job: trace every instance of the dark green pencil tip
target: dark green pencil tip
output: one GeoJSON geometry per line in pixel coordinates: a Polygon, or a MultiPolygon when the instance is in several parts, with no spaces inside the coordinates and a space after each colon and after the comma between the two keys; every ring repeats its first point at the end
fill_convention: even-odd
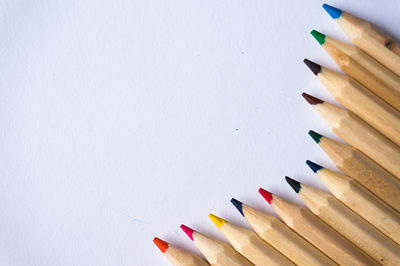
{"type": "Polygon", "coordinates": [[[322,138],[322,135],[319,134],[312,130],[311,129],[308,133],[313,139],[316,143],[319,143],[321,138],[322,138]]]}
{"type": "Polygon", "coordinates": [[[320,45],[323,45],[325,42],[325,35],[315,30],[312,30],[311,33],[312,36],[318,41],[320,45]]]}

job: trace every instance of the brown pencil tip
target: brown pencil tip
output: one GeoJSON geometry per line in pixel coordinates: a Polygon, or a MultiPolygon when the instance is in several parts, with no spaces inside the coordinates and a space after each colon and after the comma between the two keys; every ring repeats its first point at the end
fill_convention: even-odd
{"type": "Polygon", "coordinates": [[[314,105],[323,103],[324,101],[320,99],[303,92],[302,95],[303,97],[309,104],[314,105]]]}

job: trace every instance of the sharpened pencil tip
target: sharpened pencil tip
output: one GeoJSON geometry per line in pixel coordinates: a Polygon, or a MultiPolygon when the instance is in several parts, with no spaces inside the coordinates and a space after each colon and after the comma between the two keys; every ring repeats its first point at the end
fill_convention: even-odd
{"type": "Polygon", "coordinates": [[[301,184],[297,181],[287,176],[285,178],[287,182],[293,189],[296,193],[300,193],[299,192],[301,188],[301,184]]]}
{"type": "Polygon", "coordinates": [[[309,130],[308,134],[311,136],[314,141],[318,144],[323,136],[319,134],[312,130],[309,130]]]}
{"type": "Polygon", "coordinates": [[[193,242],[193,234],[194,230],[182,224],[180,227],[188,236],[193,242]]]}
{"type": "Polygon", "coordinates": [[[153,240],[153,241],[163,254],[164,252],[165,254],[165,252],[168,248],[168,243],[156,237],[153,240]]]}
{"type": "Polygon", "coordinates": [[[219,228],[227,221],[223,219],[210,213],[208,217],[210,218],[215,225],[219,228]]]}
{"type": "Polygon", "coordinates": [[[259,192],[268,203],[271,204],[271,202],[273,198],[273,197],[272,193],[271,193],[266,190],[262,188],[259,188],[259,192]]]}
{"type": "Polygon", "coordinates": [[[311,169],[314,173],[317,173],[320,169],[324,168],[323,167],[309,160],[307,160],[306,163],[311,169]]]}
{"type": "Polygon", "coordinates": [[[321,67],[320,65],[313,62],[307,59],[304,59],[303,61],[315,75],[319,75],[317,74],[321,71],[321,67]]]}
{"type": "Polygon", "coordinates": [[[316,105],[319,104],[324,103],[324,101],[320,99],[303,92],[302,95],[305,100],[310,104],[312,105],[316,105]]]}
{"type": "Polygon", "coordinates": [[[243,216],[244,216],[243,209],[243,207],[242,202],[239,201],[234,198],[233,199],[232,197],[231,202],[241,214],[243,216]]]}
{"type": "Polygon", "coordinates": [[[325,35],[315,30],[312,30],[311,33],[312,36],[318,41],[320,45],[323,45],[325,42],[325,35]]]}
{"type": "Polygon", "coordinates": [[[327,4],[323,4],[323,6],[322,6],[331,17],[331,18],[335,19],[340,18],[340,17],[342,13],[343,12],[339,9],[334,7],[327,4]]]}

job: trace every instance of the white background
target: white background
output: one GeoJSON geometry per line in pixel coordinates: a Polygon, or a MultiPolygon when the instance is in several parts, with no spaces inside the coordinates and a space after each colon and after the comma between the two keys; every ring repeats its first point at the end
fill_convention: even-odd
{"type": "MultiPolygon", "coordinates": [[[[0,46],[0,131],[1,184],[0,189],[0,265],[168,265],[167,261],[151,241],[155,235],[194,252],[199,252],[178,226],[182,223],[219,238],[224,239],[206,215],[210,212],[247,227],[244,220],[228,200],[233,197],[271,213],[271,209],[256,191],[261,186],[295,201],[301,202],[283,179],[285,175],[324,188],[304,162],[307,158],[332,168],[333,164],[307,134],[309,128],[334,138],[330,130],[300,95],[304,90],[331,102],[331,96],[302,62],[304,57],[336,69],[335,64],[308,32],[315,29],[341,40],[348,40],[339,27],[322,8],[320,1],[143,1],[122,0],[98,1],[10,1],[1,1],[0,46]]],[[[398,38],[400,3],[394,1],[336,1],[330,3],[374,22],[398,38]]]]}

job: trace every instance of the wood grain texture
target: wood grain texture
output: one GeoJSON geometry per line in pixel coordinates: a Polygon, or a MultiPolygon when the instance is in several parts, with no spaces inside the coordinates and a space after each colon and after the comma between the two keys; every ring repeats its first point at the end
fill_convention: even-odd
{"type": "MultiPolygon", "coordinates": [[[[400,265],[400,246],[394,242],[357,214],[331,195],[318,189],[302,184],[298,194],[303,201],[311,211],[338,232],[348,239],[358,247],[369,255],[382,265],[400,265]]],[[[359,203],[362,207],[367,208],[368,206],[363,205],[363,201],[359,203]]]]}
{"type": "Polygon", "coordinates": [[[308,265],[312,266],[315,265],[335,265],[337,264],[319,250],[275,217],[271,215],[266,214],[248,206],[243,203],[243,213],[246,220],[257,234],[264,240],[287,257],[296,264],[305,266],[308,265]]]}
{"type": "Polygon", "coordinates": [[[305,208],[282,199],[274,195],[271,205],[273,208],[286,224],[308,241],[311,243],[336,262],[342,265],[380,265],[349,241],[305,208]]]}
{"type": "Polygon", "coordinates": [[[348,177],[333,171],[326,168],[323,168],[317,172],[317,175],[322,182],[327,186],[334,196],[355,212],[377,228],[379,230],[400,245],[400,214],[394,210],[354,180],[348,177]]]}
{"type": "Polygon", "coordinates": [[[394,41],[394,39],[383,33],[369,22],[354,16],[346,12],[342,12],[341,18],[335,20],[341,27],[351,40],[352,42],[396,74],[400,76],[400,45],[394,41]]]}
{"type": "Polygon", "coordinates": [[[282,254],[266,242],[260,238],[257,234],[245,228],[234,225],[228,222],[224,222],[219,228],[225,237],[232,246],[237,251],[245,257],[250,261],[256,265],[296,265],[282,254]]]}
{"type": "Polygon", "coordinates": [[[321,66],[321,70],[317,77],[323,83],[337,101],[384,135],[389,139],[398,145],[400,145],[400,112],[395,109],[362,85],[350,77],[321,66]]]}
{"type": "Polygon", "coordinates": [[[322,46],[335,61],[342,71],[350,76],[388,103],[397,110],[400,110],[400,77],[395,74],[382,65],[359,48],[326,36],[324,44],[322,46]]]}
{"type": "Polygon", "coordinates": [[[211,265],[226,266],[232,265],[233,266],[241,266],[254,265],[250,262],[231,247],[225,243],[212,238],[198,232],[193,232],[193,240],[195,244],[206,258],[211,265]]]}
{"type": "Polygon", "coordinates": [[[383,167],[400,180],[400,147],[395,144],[350,111],[338,107],[326,102],[322,104],[312,105],[313,107],[329,125],[334,133],[345,141],[365,154],[383,167]]]}
{"type": "Polygon", "coordinates": [[[399,180],[378,164],[358,150],[350,146],[326,137],[322,137],[319,143],[319,145],[326,153],[339,169],[348,176],[352,178],[373,193],[398,212],[400,212],[400,180],[399,180]]]}

